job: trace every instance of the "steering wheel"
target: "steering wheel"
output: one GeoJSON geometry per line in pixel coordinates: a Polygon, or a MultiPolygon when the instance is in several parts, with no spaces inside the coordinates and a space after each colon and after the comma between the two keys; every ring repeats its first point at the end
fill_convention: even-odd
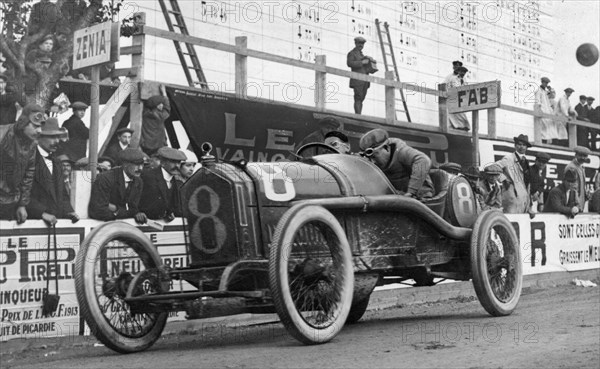
{"type": "MultiPolygon", "coordinates": [[[[321,148],[330,151],[330,152],[340,154],[340,152],[335,148],[334,147],[324,143],[318,142],[311,142],[313,143],[308,143],[302,146],[296,151],[296,155],[301,157],[305,156],[301,154],[308,149],[313,148],[321,148]]],[[[310,155],[313,156],[315,155],[310,155]]]]}

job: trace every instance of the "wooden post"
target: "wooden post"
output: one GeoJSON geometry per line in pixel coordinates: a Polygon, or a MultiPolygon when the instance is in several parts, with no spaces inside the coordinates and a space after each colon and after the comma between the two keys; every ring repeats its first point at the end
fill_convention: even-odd
{"type": "MultiPolygon", "coordinates": [[[[142,32],[132,35],[132,46],[138,48],[142,51],[138,54],[132,54],[132,68],[137,70],[136,76],[131,79],[131,83],[137,86],[143,81],[144,76],[145,35],[143,31],[143,27],[145,24],[145,13],[134,13],[134,21],[136,26],[140,26],[142,28],[142,32]]],[[[134,132],[132,136],[131,147],[138,149],[141,135],[143,110],[143,104],[140,97],[140,92],[141,88],[133,88],[131,92],[130,101],[130,127],[134,132]]]]}
{"type": "Polygon", "coordinates": [[[97,174],[98,152],[99,114],[100,90],[99,85],[100,65],[93,65],[91,71],[91,94],[90,98],[91,106],[90,129],[89,136],[89,162],[91,170],[91,179],[94,183],[97,174]]]}
{"type": "MultiPolygon", "coordinates": [[[[236,95],[242,98],[246,98],[247,78],[247,56],[236,53],[235,58],[235,89],[236,95]]],[[[240,36],[235,38],[236,47],[239,49],[246,50],[247,48],[247,36],[240,36]]]]}
{"type": "Polygon", "coordinates": [[[574,124],[566,123],[565,124],[567,125],[568,133],[568,138],[569,148],[574,149],[577,145],[577,132],[578,126],[574,124]]]}
{"type": "Polygon", "coordinates": [[[480,164],[479,159],[479,139],[478,130],[479,126],[478,122],[479,112],[478,110],[472,110],[472,137],[473,145],[472,158],[473,166],[479,167],[480,164]]]}
{"type": "MultiPolygon", "coordinates": [[[[439,96],[438,97],[439,126],[441,131],[446,133],[449,131],[448,124],[447,100],[445,97],[439,96]]],[[[438,85],[438,91],[445,92],[447,91],[447,87],[445,83],[443,83],[438,85]]]]}
{"type": "MultiPolygon", "coordinates": [[[[533,143],[537,145],[541,144],[542,142],[542,134],[541,119],[538,119],[538,117],[534,115],[533,118],[533,126],[534,130],[533,143]]],[[[534,109],[534,114],[542,113],[540,108],[536,106],[534,109]]]]}
{"type": "MultiPolygon", "coordinates": [[[[390,124],[394,124],[395,118],[395,87],[385,85],[385,103],[386,119],[386,123],[390,124]]],[[[386,80],[395,80],[395,75],[393,71],[386,71],[385,76],[386,80]]]]}
{"type": "MultiPolygon", "coordinates": [[[[326,99],[326,72],[315,71],[315,101],[316,107],[318,111],[322,111],[325,109],[326,99]]],[[[315,61],[316,64],[324,66],[326,65],[326,55],[317,55],[315,61]]]]}
{"type": "Polygon", "coordinates": [[[488,137],[494,139],[498,138],[497,137],[496,122],[496,109],[495,108],[491,109],[487,109],[488,128],[488,137]]]}

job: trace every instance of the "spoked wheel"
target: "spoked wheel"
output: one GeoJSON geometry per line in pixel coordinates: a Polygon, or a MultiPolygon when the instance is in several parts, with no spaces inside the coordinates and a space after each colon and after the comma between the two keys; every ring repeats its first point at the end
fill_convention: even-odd
{"type": "Polygon", "coordinates": [[[270,287],[276,310],[283,324],[291,335],[305,344],[314,344],[328,342],[341,331],[349,312],[353,294],[353,268],[350,248],[344,230],[334,216],[323,207],[296,205],[287,211],[277,225],[270,250],[269,271],[270,287]]]}
{"type": "Polygon", "coordinates": [[[160,336],[167,320],[167,312],[149,313],[134,313],[128,303],[124,301],[128,291],[133,296],[166,292],[166,284],[158,275],[157,269],[161,264],[161,260],[156,250],[147,237],[137,228],[122,222],[110,222],[95,228],[84,240],[76,259],[75,272],[76,291],[81,313],[96,338],[110,348],[121,353],[130,353],[144,350],[151,346],[160,336]]]}
{"type": "Polygon", "coordinates": [[[522,287],[522,269],[520,248],[517,235],[509,221],[502,213],[496,210],[487,210],[482,213],[475,222],[471,239],[471,264],[474,288],[481,304],[490,315],[497,316],[502,316],[511,314],[518,304],[522,287]]]}

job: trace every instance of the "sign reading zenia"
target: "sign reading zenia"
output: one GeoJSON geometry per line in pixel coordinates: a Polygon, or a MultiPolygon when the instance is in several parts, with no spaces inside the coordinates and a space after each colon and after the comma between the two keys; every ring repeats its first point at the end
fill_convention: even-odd
{"type": "Polygon", "coordinates": [[[106,22],[75,31],[74,35],[73,50],[73,69],[77,69],[92,66],[109,62],[116,62],[119,58],[119,23],[106,22]]]}
{"type": "Polygon", "coordinates": [[[500,81],[491,81],[474,84],[470,84],[448,89],[447,106],[449,113],[454,113],[477,110],[483,109],[498,108],[501,102],[501,86],[500,81]]]}

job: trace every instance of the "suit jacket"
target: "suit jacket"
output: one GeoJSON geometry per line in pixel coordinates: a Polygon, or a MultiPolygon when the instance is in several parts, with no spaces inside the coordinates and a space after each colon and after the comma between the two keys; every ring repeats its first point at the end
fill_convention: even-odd
{"type": "Polygon", "coordinates": [[[589,212],[596,212],[600,213],[600,189],[597,189],[592,195],[592,196],[589,202],[589,212]]]}
{"type": "Polygon", "coordinates": [[[105,156],[109,157],[114,160],[115,164],[115,166],[120,166],[122,163],[119,157],[120,152],[123,151],[123,150],[118,142],[114,144],[113,144],[108,147],[104,153],[104,157],[105,156]]]}
{"type": "Polygon", "coordinates": [[[516,153],[513,152],[497,162],[503,169],[503,179],[501,175],[501,180],[507,179],[510,183],[509,187],[504,189],[502,196],[502,203],[505,213],[525,213],[529,205],[530,198],[529,195],[528,185],[526,185],[523,169],[517,158],[516,153]]]}
{"type": "Polygon", "coordinates": [[[577,162],[577,159],[574,159],[566,166],[563,174],[570,170],[576,174],[577,183],[578,201],[583,209],[585,203],[586,188],[586,181],[585,170],[582,165],[577,162]]]}
{"type": "Polygon", "coordinates": [[[397,190],[404,192],[409,192],[419,197],[432,197],[435,191],[432,180],[429,175],[429,171],[431,164],[430,159],[423,153],[409,146],[403,140],[396,138],[389,138],[391,154],[390,161],[382,170],[397,190]]]}
{"type": "Polygon", "coordinates": [[[86,152],[87,142],[89,138],[89,130],[80,118],[75,115],[73,115],[61,125],[69,131],[69,140],[63,147],[62,153],[68,154],[73,161],[76,161],[86,156],[86,152]]]}
{"type": "Polygon", "coordinates": [[[181,216],[181,208],[179,198],[179,189],[183,183],[174,177],[174,184],[170,190],[168,189],[162,173],[162,166],[152,169],[144,170],[141,175],[144,185],[142,197],[140,204],[140,211],[144,212],[150,219],[161,219],[173,212],[175,216],[181,216]]]}
{"type": "Polygon", "coordinates": [[[36,155],[36,160],[34,177],[31,195],[31,200],[27,208],[28,215],[33,219],[41,219],[42,213],[48,213],[60,218],[66,218],[68,214],[73,212],[69,197],[66,192],[61,163],[56,159],[52,159],[53,165],[53,171],[50,173],[43,157],[38,151],[36,155]]]}
{"type": "Polygon", "coordinates": [[[560,213],[571,217],[571,210],[573,206],[578,206],[582,211],[582,206],[578,202],[577,197],[572,204],[567,204],[567,190],[563,182],[558,186],[554,187],[550,192],[544,206],[544,213],[560,213]]]}
{"type": "Polygon", "coordinates": [[[585,106],[580,103],[579,103],[575,106],[574,110],[577,112],[578,116],[577,118],[582,121],[585,117],[586,119],[588,114],[588,109],[586,104],[585,106]]]}
{"type": "MultiPolygon", "coordinates": [[[[350,51],[347,55],[347,66],[351,68],[352,71],[358,73],[367,74],[365,67],[362,63],[362,60],[365,58],[361,50],[355,48],[350,51]]],[[[349,87],[351,88],[358,87],[362,87],[365,83],[369,87],[371,83],[354,79],[350,79],[349,87]]]]}
{"type": "Polygon", "coordinates": [[[136,215],[139,211],[139,202],[144,187],[142,179],[137,177],[133,177],[129,185],[130,189],[126,189],[122,167],[117,167],[99,174],[92,186],[91,198],[88,208],[88,212],[91,218],[107,221],[117,219],[130,218],[136,215]],[[117,206],[117,210],[116,214],[108,209],[109,202],[117,206]]]}

